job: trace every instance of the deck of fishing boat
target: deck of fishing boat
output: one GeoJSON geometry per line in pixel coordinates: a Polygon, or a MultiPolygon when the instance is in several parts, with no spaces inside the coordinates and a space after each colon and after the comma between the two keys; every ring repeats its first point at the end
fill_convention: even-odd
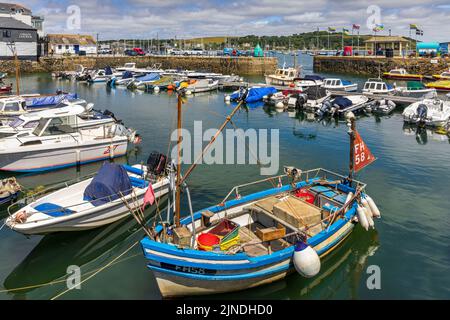
{"type": "MultiPolygon", "coordinates": [[[[394,95],[384,94],[374,94],[358,92],[329,91],[333,97],[343,96],[358,95],[363,95],[367,97],[372,100],[390,100],[397,104],[402,105],[408,105],[420,101],[420,98],[394,95]]],[[[288,90],[292,90],[292,87],[287,86],[269,85],[262,83],[238,82],[224,82],[219,85],[220,90],[231,90],[238,89],[242,87],[273,87],[279,91],[288,90]]]]}

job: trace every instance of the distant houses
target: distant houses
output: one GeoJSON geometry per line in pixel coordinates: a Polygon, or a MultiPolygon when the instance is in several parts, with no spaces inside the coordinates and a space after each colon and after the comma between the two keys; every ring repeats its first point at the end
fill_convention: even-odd
{"type": "Polygon", "coordinates": [[[46,40],[48,47],[47,51],[49,55],[55,54],[60,55],[88,55],[97,54],[97,43],[92,36],[88,35],[66,34],[47,34],[46,40]]]}

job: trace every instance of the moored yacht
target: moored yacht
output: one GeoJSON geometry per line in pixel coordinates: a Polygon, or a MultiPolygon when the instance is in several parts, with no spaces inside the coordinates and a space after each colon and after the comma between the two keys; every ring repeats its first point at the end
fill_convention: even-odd
{"type": "Polygon", "coordinates": [[[273,74],[267,75],[265,76],[265,80],[267,85],[271,85],[288,86],[294,83],[294,80],[300,76],[300,69],[292,68],[287,68],[283,67],[276,70],[277,71],[273,74]]]}

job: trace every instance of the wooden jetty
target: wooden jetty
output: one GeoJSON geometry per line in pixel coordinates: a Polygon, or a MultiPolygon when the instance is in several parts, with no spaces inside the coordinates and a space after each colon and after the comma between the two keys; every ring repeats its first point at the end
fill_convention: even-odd
{"type": "MultiPolygon", "coordinates": [[[[390,100],[397,104],[402,105],[408,105],[416,102],[422,100],[419,98],[393,95],[385,94],[376,94],[357,92],[331,91],[330,91],[332,96],[342,96],[359,95],[363,95],[367,96],[371,100],[390,100]]],[[[264,83],[236,82],[225,82],[220,85],[220,89],[225,90],[233,90],[238,89],[242,87],[273,87],[280,91],[287,90],[292,90],[292,87],[286,86],[268,85],[264,83]]]]}

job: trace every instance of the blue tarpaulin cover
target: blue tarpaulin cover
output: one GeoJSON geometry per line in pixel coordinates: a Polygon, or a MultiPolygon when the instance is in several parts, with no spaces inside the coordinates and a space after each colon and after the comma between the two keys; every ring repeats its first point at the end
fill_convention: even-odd
{"type": "Polygon", "coordinates": [[[338,98],[334,99],[333,104],[339,105],[340,109],[344,109],[351,106],[352,105],[352,101],[349,99],[345,97],[336,97],[338,98]]]}
{"type": "Polygon", "coordinates": [[[129,71],[125,71],[122,76],[122,79],[131,79],[133,77],[133,73],[129,71]]]}
{"type": "MultiPolygon", "coordinates": [[[[247,96],[245,100],[245,102],[250,103],[260,101],[262,100],[264,96],[266,96],[270,94],[275,94],[278,90],[273,87],[265,87],[261,88],[250,88],[247,96]]],[[[234,93],[230,96],[231,100],[237,100],[244,91],[240,92],[238,92],[234,93]]]]}
{"type": "Polygon", "coordinates": [[[150,73],[143,76],[139,77],[136,78],[136,81],[153,81],[158,80],[160,79],[160,75],[157,73],[150,73]]]}
{"type": "Polygon", "coordinates": [[[91,182],[84,191],[84,199],[91,202],[94,206],[99,206],[120,198],[120,192],[125,196],[131,193],[132,186],[126,170],[121,166],[113,163],[105,162],[91,182]]]}
{"type": "Polygon", "coordinates": [[[69,93],[70,94],[64,94],[52,96],[30,98],[26,98],[26,104],[28,108],[38,107],[49,106],[57,105],[58,104],[62,101],[66,99],[69,100],[73,100],[77,99],[77,94],[73,94],[69,93]]]}

